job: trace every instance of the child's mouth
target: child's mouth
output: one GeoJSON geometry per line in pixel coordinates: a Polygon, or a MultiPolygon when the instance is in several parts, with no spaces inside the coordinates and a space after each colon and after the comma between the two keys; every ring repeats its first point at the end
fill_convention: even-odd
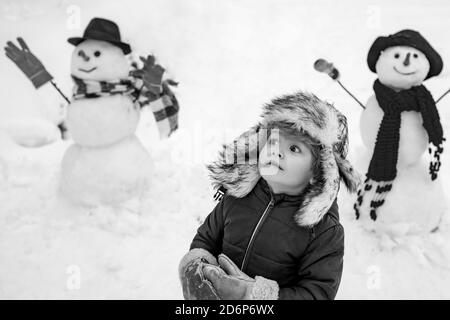
{"type": "Polygon", "coordinates": [[[283,171],[284,169],[276,162],[272,161],[268,161],[265,165],[266,166],[274,166],[283,171]]]}

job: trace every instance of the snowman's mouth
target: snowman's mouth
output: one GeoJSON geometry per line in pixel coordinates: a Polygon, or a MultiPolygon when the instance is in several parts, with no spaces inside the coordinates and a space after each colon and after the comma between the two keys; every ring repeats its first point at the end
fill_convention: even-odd
{"type": "Polygon", "coordinates": [[[416,73],[416,71],[407,73],[399,72],[401,71],[397,70],[395,66],[393,68],[396,72],[401,74],[404,75],[411,75],[416,73]]]}
{"type": "Polygon", "coordinates": [[[95,70],[96,69],[98,68],[96,67],[94,67],[92,68],[88,70],[87,70],[80,68],[77,70],[87,73],[89,73],[95,70]]]}

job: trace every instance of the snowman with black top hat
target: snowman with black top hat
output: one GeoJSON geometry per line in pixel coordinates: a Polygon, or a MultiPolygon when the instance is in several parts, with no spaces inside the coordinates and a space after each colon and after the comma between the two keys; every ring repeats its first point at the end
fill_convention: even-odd
{"type": "MultiPolygon", "coordinates": [[[[171,80],[162,81],[164,70],[160,65],[156,64],[154,56],[140,57],[144,67],[137,69],[137,63],[131,64],[127,56],[131,51],[131,46],[121,40],[119,28],[113,21],[101,18],[93,18],[89,23],[82,37],[73,37],[68,39],[69,43],[75,46],[71,61],[71,74],[74,84],[72,98],[67,108],[65,121],[60,124],[60,128],[66,129],[74,142],[67,150],[62,161],[60,188],[62,196],[76,204],[89,206],[121,204],[141,196],[149,190],[152,167],[152,159],[135,134],[140,117],[140,109],[149,104],[154,114],[161,137],[167,137],[178,128],[178,103],[169,85],[176,84],[171,80]]],[[[51,81],[52,77],[43,66],[41,62],[31,54],[23,39],[18,38],[23,50],[18,49],[12,42],[8,42],[6,53],[24,72],[37,88],[51,81]]]]}
{"type": "MultiPolygon", "coordinates": [[[[378,37],[369,49],[367,60],[368,68],[378,76],[373,85],[374,93],[365,105],[356,100],[364,109],[360,119],[360,133],[366,149],[361,158],[365,164],[361,166],[366,172],[366,179],[359,189],[354,207],[356,218],[362,220],[364,225],[370,229],[395,238],[410,234],[422,234],[436,231],[447,208],[443,188],[438,175],[442,162],[443,144],[445,139],[436,103],[431,94],[422,83],[429,78],[439,75],[443,67],[443,61],[437,52],[419,32],[407,29],[391,35],[378,37]],[[429,157],[423,157],[427,151],[429,157]]],[[[315,68],[320,71],[326,72],[335,80],[339,80],[339,73],[332,64],[322,59],[316,61],[315,68]]],[[[350,92],[340,83],[345,90],[350,92]]]]}

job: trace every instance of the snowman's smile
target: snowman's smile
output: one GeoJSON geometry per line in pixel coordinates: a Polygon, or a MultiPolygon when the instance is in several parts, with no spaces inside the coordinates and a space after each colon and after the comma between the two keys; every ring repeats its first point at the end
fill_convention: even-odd
{"type": "Polygon", "coordinates": [[[87,70],[80,68],[77,70],[87,73],[89,73],[95,70],[96,68],[97,70],[97,67],[93,67],[93,68],[87,70]]]}
{"type": "Polygon", "coordinates": [[[416,71],[407,73],[399,72],[401,71],[397,70],[398,69],[394,66],[393,68],[396,72],[401,74],[404,75],[411,75],[416,73],[416,71]]]}

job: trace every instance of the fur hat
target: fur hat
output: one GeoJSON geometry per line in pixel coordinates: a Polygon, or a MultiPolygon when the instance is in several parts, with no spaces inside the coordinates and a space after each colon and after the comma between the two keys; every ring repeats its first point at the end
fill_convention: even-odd
{"type": "Polygon", "coordinates": [[[440,56],[437,52],[418,31],[405,29],[407,30],[402,30],[392,35],[386,36],[388,37],[381,36],[376,39],[369,50],[367,60],[369,68],[372,72],[376,72],[375,67],[381,52],[382,51],[387,48],[395,46],[406,46],[415,48],[425,54],[430,64],[430,69],[426,79],[438,75],[442,70],[443,66],[443,62],[440,56]]]}
{"type": "Polygon", "coordinates": [[[265,137],[258,133],[264,128],[288,128],[297,132],[307,134],[321,144],[321,150],[319,155],[320,167],[320,177],[306,189],[303,203],[294,217],[299,226],[311,227],[318,223],[328,211],[336,197],[338,192],[341,178],[350,192],[355,192],[360,182],[359,175],[345,158],[347,154],[348,142],[347,122],[345,116],[331,105],[321,100],[312,94],[300,91],[294,94],[282,96],[273,100],[264,106],[260,123],[245,132],[229,145],[225,144],[220,154],[219,159],[208,166],[213,185],[216,189],[225,188],[229,195],[239,198],[245,197],[254,187],[261,177],[258,168],[258,151],[265,145],[265,137]]]}

